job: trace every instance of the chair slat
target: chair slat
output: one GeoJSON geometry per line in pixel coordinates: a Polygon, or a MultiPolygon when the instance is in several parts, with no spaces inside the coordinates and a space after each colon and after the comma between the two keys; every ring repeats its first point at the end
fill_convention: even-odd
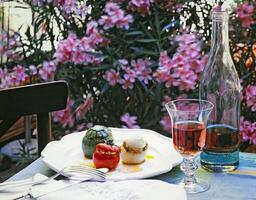
{"type": "Polygon", "coordinates": [[[12,118],[18,116],[25,115],[29,115],[33,114],[38,113],[50,112],[63,109],[66,107],[67,95],[68,91],[66,82],[61,81],[54,82],[24,86],[16,88],[6,89],[0,91],[0,119],[12,118]]]}

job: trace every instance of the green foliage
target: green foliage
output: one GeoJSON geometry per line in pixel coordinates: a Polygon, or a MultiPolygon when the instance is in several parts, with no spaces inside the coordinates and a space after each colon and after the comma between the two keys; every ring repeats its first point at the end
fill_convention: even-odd
{"type": "Polygon", "coordinates": [[[35,148],[31,148],[26,145],[25,142],[19,141],[19,146],[18,151],[15,156],[17,156],[17,163],[15,164],[20,165],[26,165],[32,163],[37,157],[37,152],[35,152],[35,148]]]}

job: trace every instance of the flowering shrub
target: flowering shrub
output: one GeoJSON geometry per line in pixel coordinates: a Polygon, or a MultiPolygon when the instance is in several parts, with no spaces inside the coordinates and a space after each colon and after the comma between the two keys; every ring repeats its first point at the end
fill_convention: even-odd
{"type": "Polygon", "coordinates": [[[254,15],[253,17],[255,10],[254,5],[251,4],[247,2],[241,4],[239,4],[236,11],[238,19],[241,21],[242,25],[245,28],[249,28],[253,23],[254,25],[254,15]]]}
{"type": "Polygon", "coordinates": [[[161,52],[159,60],[159,66],[155,73],[156,80],[161,83],[164,82],[166,87],[169,88],[173,86],[178,87],[180,91],[186,90],[184,91],[189,91],[195,89],[197,83],[201,72],[202,72],[207,61],[207,55],[201,56],[201,49],[199,40],[192,34],[183,33],[182,35],[176,37],[175,40],[180,44],[176,51],[172,58],[172,59],[167,55],[167,51],[161,52]]]}
{"type": "MultiPolygon", "coordinates": [[[[95,124],[99,124],[116,127],[139,128],[149,128],[168,135],[172,126],[164,108],[164,104],[172,99],[188,97],[193,98],[198,96],[198,84],[200,76],[207,62],[210,45],[210,34],[211,26],[210,13],[212,6],[208,1],[158,0],[106,0],[102,1],[84,0],[23,0],[22,2],[31,8],[33,16],[32,26],[27,29],[25,35],[19,35],[19,33],[3,32],[1,36],[0,53],[4,59],[2,59],[2,68],[0,72],[1,88],[11,87],[18,85],[62,79],[66,80],[69,84],[70,91],[67,109],[53,113],[53,120],[57,126],[56,130],[62,127],[67,131],[82,130],[95,124]],[[44,51],[46,43],[50,46],[44,51]]],[[[256,23],[256,4],[254,0],[243,2],[238,1],[230,15],[230,43],[232,55],[243,86],[243,94],[241,128],[241,138],[251,144],[256,143],[256,96],[255,67],[256,45],[255,37],[256,23]]]]}

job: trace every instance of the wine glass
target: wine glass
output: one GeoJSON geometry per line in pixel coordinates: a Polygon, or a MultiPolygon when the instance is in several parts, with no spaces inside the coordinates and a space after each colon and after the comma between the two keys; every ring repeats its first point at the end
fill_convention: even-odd
{"type": "Polygon", "coordinates": [[[210,102],[205,100],[193,99],[179,99],[172,101],[168,102],[165,106],[170,116],[172,124],[172,135],[174,147],[183,157],[183,161],[180,167],[185,175],[183,182],[185,189],[188,193],[197,193],[205,191],[209,189],[209,184],[205,182],[197,180],[195,176],[195,172],[198,167],[194,160],[195,155],[204,147],[206,138],[206,132],[207,122],[209,115],[212,110],[214,105],[210,102]]]}

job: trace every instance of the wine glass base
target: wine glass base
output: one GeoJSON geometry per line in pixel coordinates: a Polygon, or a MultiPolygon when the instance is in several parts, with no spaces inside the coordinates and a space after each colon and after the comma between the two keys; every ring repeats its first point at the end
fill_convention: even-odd
{"type": "Polygon", "coordinates": [[[207,191],[210,187],[211,186],[207,183],[203,181],[199,180],[198,179],[196,183],[186,184],[185,186],[184,182],[181,182],[180,185],[182,185],[186,191],[186,192],[190,194],[194,194],[203,192],[207,191]]]}

